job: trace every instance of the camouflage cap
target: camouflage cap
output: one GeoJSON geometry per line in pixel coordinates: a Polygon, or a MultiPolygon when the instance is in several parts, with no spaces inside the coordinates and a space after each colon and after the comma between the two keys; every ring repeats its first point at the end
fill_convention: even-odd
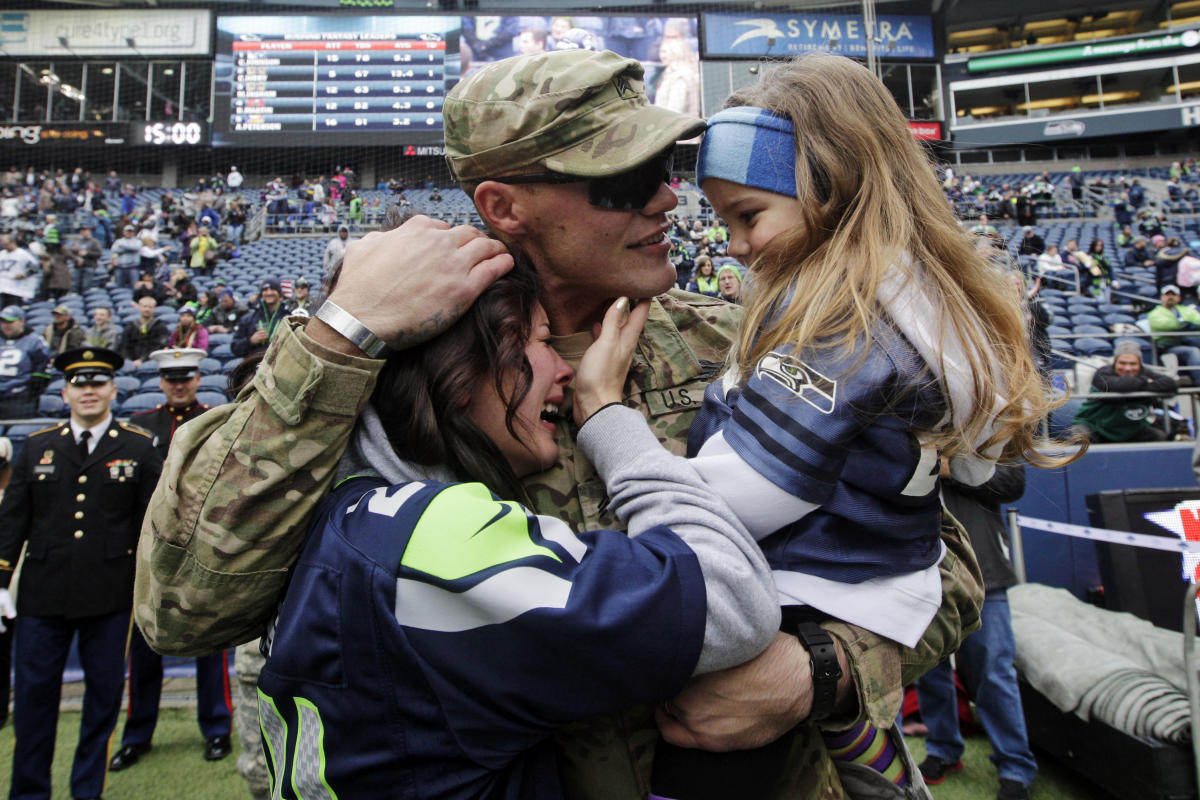
{"type": "Polygon", "coordinates": [[[454,87],[444,101],[445,142],[448,162],[457,180],[475,180],[510,174],[533,164],[563,174],[593,177],[619,174],[661,152],[679,140],[691,138],[704,131],[705,121],[648,103],[644,88],[642,64],[609,51],[572,50],[517,56],[489,64],[454,87]]]}

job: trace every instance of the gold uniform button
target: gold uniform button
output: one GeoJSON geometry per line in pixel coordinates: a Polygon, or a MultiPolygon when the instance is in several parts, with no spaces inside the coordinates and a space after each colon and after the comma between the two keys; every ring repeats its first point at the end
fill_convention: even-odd
{"type": "Polygon", "coordinates": [[[74,533],[74,538],[76,539],[80,539],[84,536],[84,532],[81,530],[76,530],[74,533]]]}
{"type": "Polygon", "coordinates": [[[77,494],[75,498],[76,502],[82,502],[86,499],[86,495],[81,493],[77,494]]]}
{"type": "Polygon", "coordinates": [[[76,511],[74,514],[74,518],[77,519],[81,519],[85,516],[83,511],[76,511]]]}
{"type": "Polygon", "coordinates": [[[87,482],[87,476],[85,475],[80,475],[77,480],[78,484],[83,484],[87,482]]]}

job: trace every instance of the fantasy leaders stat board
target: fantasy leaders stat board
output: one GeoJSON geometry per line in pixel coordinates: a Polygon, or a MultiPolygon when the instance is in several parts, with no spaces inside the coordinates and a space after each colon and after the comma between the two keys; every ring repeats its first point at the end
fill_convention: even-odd
{"type": "Polygon", "coordinates": [[[440,142],[442,138],[442,104],[446,91],[457,82],[461,64],[458,52],[460,17],[399,17],[359,18],[311,16],[307,17],[219,17],[214,106],[213,145],[297,146],[440,142]]]}

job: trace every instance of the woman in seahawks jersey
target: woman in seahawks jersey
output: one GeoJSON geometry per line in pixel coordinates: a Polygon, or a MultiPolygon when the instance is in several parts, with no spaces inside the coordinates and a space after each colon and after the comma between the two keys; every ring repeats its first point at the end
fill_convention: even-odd
{"type": "Polygon", "coordinates": [[[556,463],[554,429],[572,371],[550,345],[548,324],[530,277],[515,273],[496,282],[450,330],[424,345],[390,355],[342,463],[348,475],[320,505],[278,616],[263,644],[268,656],[259,681],[259,712],[276,798],[488,798],[559,800],[564,796],[551,734],[568,722],[670,697],[693,675],[743,663],[766,647],[779,626],[778,606],[767,565],[751,537],[683,459],[666,454],[636,411],[620,404],[623,382],[649,306],[618,301],[605,318],[603,332],[581,362],[573,404],[581,448],[607,485],[611,506],[629,530],[574,533],[559,519],[536,516],[517,501],[525,496],[518,478],[556,463]]]}

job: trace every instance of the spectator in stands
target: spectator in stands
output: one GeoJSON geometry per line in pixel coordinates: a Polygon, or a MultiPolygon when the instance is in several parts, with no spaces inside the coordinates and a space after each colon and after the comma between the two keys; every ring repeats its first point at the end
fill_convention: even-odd
{"type": "Polygon", "coordinates": [[[695,258],[695,272],[687,287],[687,291],[693,292],[712,297],[718,296],[719,288],[712,258],[704,253],[695,258]]]}
{"type": "Polygon", "coordinates": [[[81,294],[91,287],[93,282],[102,252],[101,244],[93,235],[94,222],[86,221],[79,226],[79,238],[66,251],[67,255],[75,263],[75,292],[81,294]]]}
{"type": "MultiPolygon", "coordinates": [[[[1154,425],[1156,398],[1106,399],[1087,399],[1074,418],[1074,430],[1096,443],[1165,441],[1170,437],[1164,428],[1154,425]]],[[[1091,391],[1128,393],[1153,391],[1166,394],[1177,392],[1177,381],[1142,364],[1141,344],[1138,340],[1124,339],[1115,343],[1113,363],[1099,368],[1093,375],[1091,391]]]]}
{"type": "Polygon", "coordinates": [[[1134,179],[1127,193],[1130,204],[1136,209],[1141,209],[1145,201],[1145,193],[1144,189],[1141,185],[1139,180],[1134,179]]]}
{"type": "Polygon", "coordinates": [[[1104,243],[1100,238],[1094,238],[1087,251],[1088,261],[1084,263],[1084,269],[1080,270],[1081,284],[1080,293],[1107,300],[1109,290],[1112,280],[1111,264],[1108,256],[1104,251],[1104,243]]]}
{"type": "Polygon", "coordinates": [[[226,184],[230,190],[236,191],[241,189],[244,179],[244,177],[236,166],[231,166],[229,173],[226,179],[226,184]]]}
{"type": "Polygon", "coordinates": [[[282,297],[280,283],[277,279],[272,278],[263,282],[260,287],[260,300],[250,312],[239,321],[231,342],[231,348],[234,354],[241,357],[265,350],[270,340],[287,315],[289,310],[282,297]]]}
{"type": "Polygon", "coordinates": [[[187,270],[181,268],[177,268],[172,271],[166,290],[167,302],[172,305],[179,307],[188,303],[196,303],[198,299],[198,291],[189,278],[187,270]]]}
{"type": "Polygon", "coordinates": [[[196,300],[196,322],[201,325],[207,328],[212,321],[213,314],[217,306],[217,292],[208,290],[198,292],[196,300]]]}
{"type": "Polygon", "coordinates": [[[26,249],[18,246],[14,236],[3,234],[0,238],[0,302],[4,307],[24,305],[35,296],[41,279],[41,270],[38,260],[26,249]]]}
{"type": "Polygon", "coordinates": [[[52,353],[56,355],[75,348],[83,346],[86,332],[74,320],[70,309],[64,305],[59,305],[52,309],[52,321],[45,328],[42,335],[52,353]]]}
{"type": "Polygon", "coordinates": [[[991,224],[987,214],[980,214],[978,220],[977,224],[971,227],[970,232],[975,235],[994,236],[998,234],[996,227],[991,224]]]}
{"type": "Polygon", "coordinates": [[[161,266],[167,263],[166,253],[171,249],[169,245],[158,247],[156,238],[148,235],[140,238],[141,246],[139,253],[139,271],[145,273],[156,274],[161,266]]]}
{"type": "Polygon", "coordinates": [[[85,331],[84,346],[102,347],[110,350],[119,351],[121,332],[120,328],[112,321],[112,309],[104,306],[98,306],[92,310],[93,325],[85,331]]]}
{"type": "Polygon", "coordinates": [[[1138,216],[1138,228],[1140,233],[1150,239],[1152,239],[1156,236],[1164,235],[1163,224],[1162,220],[1156,215],[1148,209],[1140,212],[1138,216]]]}
{"type": "Polygon", "coordinates": [[[143,243],[135,237],[136,229],[133,225],[125,225],[122,230],[122,237],[114,241],[111,249],[114,281],[114,285],[119,288],[133,288],[137,278],[141,260],[141,250],[143,243]]]}
{"type": "Polygon", "coordinates": [[[1153,252],[1148,249],[1148,243],[1146,237],[1142,236],[1138,236],[1133,239],[1132,247],[1127,250],[1123,258],[1123,262],[1126,267],[1139,267],[1150,268],[1155,266],[1155,257],[1153,252]]]}
{"type": "Polygon", "coordinates": [[[1132,225],[1136,210],[1129,199],[1128,193],[1122,192],[1112,204],[1116,223],[1124,228],[1132,225]]]}
{"type": "Polygon", "coordinates": [[[1035,232],[1032,226],[1023,226],[1023,235],[1018,248],[1018,254],[1028,256],[1038,256],[1045,252],[1046,249],[1044,239],[1035,232]]]}
{"type": "Polygon", "coordinates": [[[71,268],[71,262],[61,243],[58,227],[51,227],[43,240],[45,251],[40,260],[45,276],[44,288],[47,296],[52,300],[56,302],[64,295],[70,292],[74,283],[71,268]]]}
{"type": "Polygon", "coordinates": [[[1132,244],[1136,237],[1130,225],[1126,224],[1121,229],[1116,236],[1115,241],[1118,247],[1128,247],[1132,244]]]}
{"type": "Polygon", "coordinates": [[[328,243],[324,253],[323,264],[324,273],[328,275],[335,265],[341,261],[350,242],[349,229],[345,224],[338,227],[337,236],[333,237],[328,243]]]}
{"type": "Polygon", "coordinates": [[[136,303],[140,298],[148,296],[154,298],[157,304],[161,304],[165,303],[166,297],[166,288],[162,283],[156,280],[153,274],[147,272],[142,274],[134,286],[132,299],[136,303]]]}
{"type": "MultiPolygon", "coordinates": [[[[1149,312],[1148,319],[1151,332],[1155,333],[1178,332],[1200,332],[1200,312],[1195,306],[1182,304],[1180,288],[1172,283],[1163,287],[1160,299],[1162,303],[1149,312]]],[[[1200,333],[1193,335],[1161,337],[1156,338],[1156,345],[1160,353],[1169,353],[1176,356],[1180,367],[1195,368],[1200,366],[1200,333]]],[[[1196,376],[1189,370],[1185,375],[1194,380],[1196,376]]]]}
{"type": "Polygon", "coordinates": [[[1049,277],[1057,279],[1051,283],[1061,286],[1063,281],[1073,288],[1075,284],[1074,267],[1066,264],[1061,256],[1057,245],[1049,245],[1044,253],[1038,256],[1036,262],[1038,275],[1043,278],[1049,277]]]}
{"type": "Polygon", "coordinates": [[[717,271],[717,280],[719,288],[719,297],[728,302],[740,305],[741,299],[742,276],[739,269],[735,266],[726,264],[717,271]]]}
{"type": "Polygon", "coordinates": [[[309,280],[305,277],[298,277],[293,284],[293,295],[291,303],[293,311],[301,309],[308,311],[310,315],[314,313],[319,304],[316,299],[311,296],[311,285],[309,280]]]}
{"type": "Polygon", "coordinates": [[[238,321],[249,312],[247,308],[236,302],[233,290],[226,288],[220,290],[218,294],[218,303],[212,313],[208,328],[211,333],[231,333],[236,329],[238,321]]]}
{"type": "Polygon", "coordinates": [[[168,342],[168,347],[188,349],[197,348],[207,352],[209,345],[209,331],[197,322],[198,307],[193,303],[187,303],[180,307],[177,327],[171,332],[168,342]]]}
{"type": "Polygon", "coordinates": [[[1180,178],[1177,176],[1172,176],[1165,187],[1168,195],[1168,199],[1172,201],[1178,201],[1183,199],[1184,190],[1180,183],[1180,178]]]}
{"type": "Polygon", "coordinates": [[[115,170],[110,170],[104,184],[104,192],[115,198],[120,193],[122,184],[115,170]]]}
{"type": "Polygon", "coordinates": [[[25,313],[20,307],[13,305],[0,309],[0,361],[6,368],[0,371],[0,419],[8,420],[34,417],[37,409],[37,399],[49,378],[45,371],[51,355],[44,339],[36,333],[25,329],[25,313]]]}
{"type": "Polygon", "coordinates": [[[1178,285],[1178,270],[1180,260],[1190,251],[1182,243],[1178,237],[1173,236],[1166,239],[1164,244],[1155,253],[1156,289],[1161,293],[1167,285],[1178,285]]]}
{"type": "Polygon", "coordinates": [[[154,316],[158,304],[154,297],[146,295],[135,301],[139,312],[139,318],[130,323],[124,328],[119,352],[127,360],[132,362],[135,368],[140,367],[143,361],[154,351],[166,347],[169,336],[169,331],[165,322],[154,316]]]}
{"type": "Polygon", "coordinates": [[[243,239],[246,220],[246,215],[242,203],[240,199],[235,199],[229,205],[227,209],[225,220],[228,232],[228,240],[236,246],[240,245],[243,239]]]}
{"type": "Polygon", "coordinates": [[[199,275],[206,275],[210,274],[216,263],[218,255],[218,246],[215,240],[210,235],[210,227],[206,225],[201,225],[196,236],[192,238],[188,245],[190,253],[189,266],[199,275]]]}

